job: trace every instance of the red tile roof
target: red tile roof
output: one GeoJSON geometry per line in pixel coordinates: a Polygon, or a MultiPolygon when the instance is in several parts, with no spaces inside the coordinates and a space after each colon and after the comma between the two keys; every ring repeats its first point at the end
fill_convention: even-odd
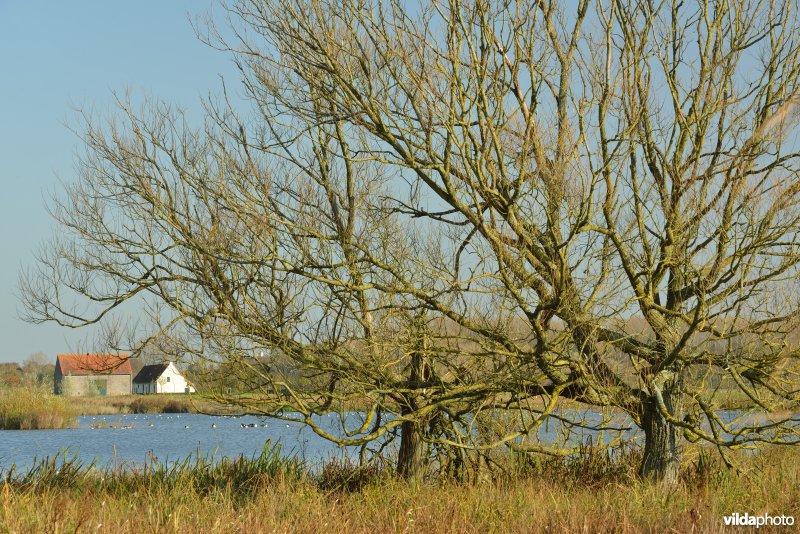
{"type": "Polygon", "coordinates": [[[57,366],[60,367],[62,375],[86,375],[103,374],[128,375],[132,374],[132,369],[130,361],[127,354],[59,354],[57,357],[57,366]]]}

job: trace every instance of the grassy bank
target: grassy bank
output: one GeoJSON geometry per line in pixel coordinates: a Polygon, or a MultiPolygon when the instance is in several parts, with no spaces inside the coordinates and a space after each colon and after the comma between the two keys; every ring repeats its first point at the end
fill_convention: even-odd
{"type": "MultiPolygon", "coordinates": [[[[69,402],[73,405],[80,415],[111,415],[137,413],[204,413],[214,415],[233,415],[241,412],[241,408],[237,409],[233,404],[224,405],[200,394],[159,394],[155,395],[84,396],[71,398],[69,402]]],[[[747,410],[753,408],[752,401],[741,392],[733,391],[724,391],[720,396],[719,408],[729,410],[747,410]]],[[[557,409],[570,410],[596,410],[594,407],[561,397],[557,403],[557,409]]],[[[255,406],[265,410],[267,397],[252,394],[243,399],[237,399],[245,406],[255,406]]],[[[348,405],[336,407],[348,411],[368,411],[372,405],[367,401],[352,400],[348,405]]],[[[621,413],[618,409],[611,408],[604,411],[621,413]]],[[[547,399],[541,399],[542,404],[546,403],[547,399]]]]}
{"type": "Polygon", "coordinates": [[[222,414],[226,413],[224,407],[210,401],[205,400],[195,395],[175,394],[161,394],[159,395],[135,395],[74,397],[69,400],[81,415],[110,415],[136,413],[199,413],[222,414]]]}
{"type": "MultiPolygon", "coordinates": [[[[696,459],[685,467],[682,484],[673,490],[639,482],[634,478],[636,455],[625,455],[617,462],[593,453],[573,460],[548,460],[521,465],[509,472],[478,477],[473,483],[409,484],[375,471],[362,475],[341,464],[330,464],[318,474],[310,474],[296,461],[282,459],[275,449],[267,449],[259,458],[211,464],[201,458],[171,468],[155,465],[137,473],[128,471],[100,472],[73,462],[43,462],[26,474],[12,473],[0,490],[0,525],[5,531],[212,532],[648,532],[747,532],[747,528],[724,526],[722,517],[733,512],[800,516],[800,451],[774,448],[755,455],[741,455],[738,471],[726,471],[712,458],[696,459]]],[[[759,532],[792,532],[792,528],[760,528],[759,532]]]]}
{"type": "Polygon", "coordinates": [[[40,389],[32,388],[0,389],[0,429],[24,430],[29,429],[58,429],[76,425],[76,418],[79,412],[69,399],[49,393],[40,389]]]}
{"type": "Polygon", "coordinates": [[[229,411],[217,404],[194,396],[180,395],[138,395],[67,397],[53,394],[41,388],[0,388],[0,429],[55,429],[71,427],[77,424],[77,417],[81,415],[112,415],[138,413],[194,413],[225,414],[229,411]]]}
{"type": "Polygon", "coordinates": [[[197,395],[175,394],[100,396],[85,396],[67,397],[53,394],[41,388],[0,388],[0,424],[0,428],[13,429],[60,428],[74,424],[76,415],[102,415],[172,413],[204,413],[214,415],[229,415],[237,413],[234,408],[217,403],[197,395]]]}

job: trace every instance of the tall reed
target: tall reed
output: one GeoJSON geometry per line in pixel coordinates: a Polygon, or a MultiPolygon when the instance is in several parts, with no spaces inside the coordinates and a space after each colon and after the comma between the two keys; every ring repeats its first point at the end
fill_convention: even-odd
{"type": "Polygon", "coordinates": [[[71,426],[76,424],[78,412],[67,399],[37,388],[14,388],[12,389],[0,389],[0,429],[24,430],[29,429],[58,429],[71,426]]]}
{"type": "Polygon", "coordinates": [[[172,492],[178,490],[205,494],[215,490],[224,490],[237,497],[248,497],[265,484],[279,480],[296,481],[304,477],[307,471],[301,459],[283,456],[280,445],[267,440],[260,452],[250,457],[241,456],[216,458],[198,453],[175,462],[162,462],[151,456],[141,467],[123,463],[111,467],[99,468],[93,463],[85,464],[74,454],[62,451],[51,457],[36,459],[27,471],[19,471],[13,465],[0,472],[0,478],[7,486],[24,491],[35,491],[44,489],[88,490],[121,494],[160,491],[172,492]]]}
{"type": "MultiPolygon", "coordinates": [[[[719,459],[703,450],[685,467],[681,483],[672,488],[641,482],[630,474],[637,460],[635,454],[609,455],[590,449],[575,457],[519,464],[518,459],[508,459],[518,467],[493,477],[475,477],[476,483],[457,483],[449,479],[427,484],[407,483],[382,470],[373,470],[374,478],[354,484],[343,483],[368,474],[343,461],[314,476],[298,461],[282,458],[280,450],[268,443],[259,456],[217,461],[200,455],[169,465],[152,460],[143,468],[120,467],[102,470],[67,456],[43,460],[26,473],[6,472],[0,487],[0,531],[23,532],[285,532],[526,532],[659,533],[668,532],[721,533],[733,531],[724,524],[723,517],[733,513],[791,515],[800,521],[800,448],[771,448],[759,453],[733,454],[736,470],[723,469],[719,459]]],[[[792,532],[792,528],[760,528],[758,532],[792,532]]]]}

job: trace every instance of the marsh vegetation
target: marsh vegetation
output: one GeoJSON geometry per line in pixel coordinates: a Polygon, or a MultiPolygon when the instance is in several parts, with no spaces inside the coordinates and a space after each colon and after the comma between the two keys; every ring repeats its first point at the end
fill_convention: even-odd
{"type": "Polygon", "coordinates": [[[736,470],[725,469],[714,455],[696,448],[689,451],[677,485],[666,494],[661,485],[642,481],[636,476],[641,450],[612,457],[590,448],[571,458],[524,458],[509,456],[492,471],[472,472],[467,480],[417,484],[396,478],[389,467],[359,468],[348,462],[329,462],[321,469],[310,471],[301,462],[283,457],[278,449],[268,444],[260,455],[213,464],[201,457],[170,466],[153,463],[137,471],[121,469],[101,470],[66,457],[43,460],[28,471],[7,473],[0,487],[0,526],[9,531],[88,531],[139,532],[143,529],[161,532],[413,532],[585,532],[602,533],[725,532],[722,517],[733,511],[800,515],[800,457],[795,449],[769,448],[758,454],[735,454],[736,470]]]}
{"type": "Polygon", "coordinates": [[[28,388],[0,388],[0,429],[15,429],[19,430],[40,429],[53,429],[64,428],[74,425],[80,412],[70,399],[50,393],[39,387],[30,387],[28,388]]]}

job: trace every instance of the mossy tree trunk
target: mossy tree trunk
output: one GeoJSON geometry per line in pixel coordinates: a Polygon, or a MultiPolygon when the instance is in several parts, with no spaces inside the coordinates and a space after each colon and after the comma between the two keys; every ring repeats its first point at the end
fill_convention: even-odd
{"type": "Polygon", "coordinates": [[[679,383],[674,377],[670,377],[666,382],[658,384],[655,380],[651,387],[652,394],[643,404],[641,424],[645,434],[645,447],[639,474],[642,479],[673,485],[679,481],[681,461],[683,449],[683,439],[681,428],[671,423],[669,419],[679,419],[683,411],[683,403],[679,383]]]}
{"type": "MultiPolygon", "coordinates": [[[[430,447],[424,436],[427,426],[427,421],[414,419],[404,422],[401,426],[401,436],[397,464],[397,471],[400,476],[408,480],[419,480],[424,476],[428,461],[430,447]]],[[[429,370],[421,350],[417,350],[412,354],[409,369],[409,381],[410,389],[418,388],[420,384],[428,378],[429,370]]],[[[407,394],[401,410],[401,416],[408,416],[417,411],[419,401],[416,395],[407,394]]],[[[421,347],[424,351],[424,340],[421,347]]]]}

